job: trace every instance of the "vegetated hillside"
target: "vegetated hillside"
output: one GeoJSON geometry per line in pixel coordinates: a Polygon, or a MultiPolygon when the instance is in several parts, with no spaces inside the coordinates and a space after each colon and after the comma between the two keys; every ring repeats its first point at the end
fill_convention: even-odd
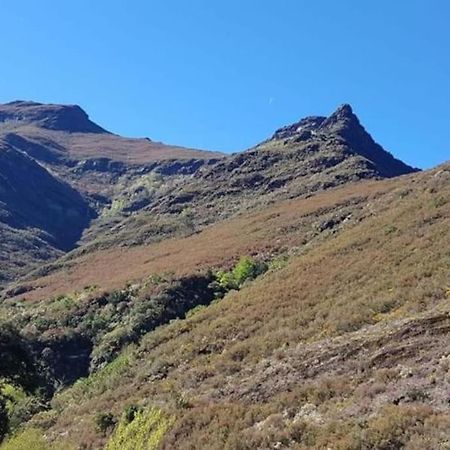
{"type": "Polygon", "coordinates": [[[223,156],[218,153],[189,149],[183,147],[166,145],[146,139],[131,139],[112,134],[90,120],[86,112],[76,105],[57,105],[23,101],[15,101],[10,103],[0,105],[0,132],[4,135],[11,134],[12,140],[14,135],[31,140],[27,149],[24,143],[23,150],[28,152],[37,159],[55,163],[59,161],[79,161],[88,159],[105,158],[115,161],[144,164],[149,162],[161,160],[207,158],[212,155],[223,156]]]}
{"type": "MultiPolygon", "coordinates": [[[[90,377],[53,397],[51,410],[37,415],[30,422],[49,438],[99,449],[112,433],[111,446],[128,433],[128,439],[147,428],[150,438],[166,448],[437,448],[449,443],[448,387],[448,336],[450,313],[448,306],[450,263],[448,235],[450,212],[450,166],[443,166],[435,170],[390,180],[357,183],[302,199],[294,200],[212,226],[198,235],[174,241],[154,245],[146,279],[100,296],[89,287],[35,304],[10,299],[3,307],[21,312],[16,317],[29,340],[35,332],[42,336],[36,347],[49,349],[57,360],[61,357],[59,339],[68,330],[74,330],[63,340],[91,339],[94,347],[90,362],[97,365],[90,377]],[[184,317],[188,317],[154,330],[162,318],[184,317]],[[252,254],[254,263],[239,263],[231,270],[240,257],[252,254]],[[194,304],[208,305],[188,313],[194,304]],[[281,247],[275,250],[270,244],[279,240],[281,247]],[[237,237],[237,229],[246,231],[237,237]]],[[[47,358],[47,370],[60,382],[64,380],[64,365],[47,358]]]]}
{"type": "Polygon", "coordinates": [[[53,298],[72,291],[82,291],[85,286],[90,286],[95,292],[120,288],[127,283],[139,282],[153,274],[171,273],[178,277],[191,275],[199,270],[216,269],[230,266],[242,255],[265,255],[272,257],[291,251],[301,251],[316,240],[335,232],[341,227],[359,220],[362,208],[368,201],[398,186],[402,179],[397,178],[392,180],[355,182],[345,186],[328,190],[309,197],[284,201],[259,211],[251,212],[212,225],[197,233],[182,237],[167,239],[153,244],[101,250],[60,259],[52,270],[45,267],[20,283],[7,295],[8,301],[25,300],[34,302],[53,298]],[[14,295],[17,289],[22,295],[14,295]]]}
{"type": "Polygon", "coordinates": [[[95,222],[83,240],[86,250],[115,246],[118,242],[128,245],[147,243],[179,232],[188,226],[194,231],[219,220],[284,199],[308,195],[312,193],[361,179],[391,177],[413,172],[417,170],[396,159],[376,143],[362,126],[349,105],[343,105],[328,117],[308,117],[295,124],[277,131],[271,139],[249,150],[222,159],[215,164],[202,166],[181,183],[173,183],[164,179],[152,178],[141,180],[137,187],[147,184],[151,194],[147,196],[147,203],[135,214],[130,214],[130,203],[134,201],[133,193],[123,189],[118,196],[113,217],[101,217],[95,222]]]}
{"type": "MultiPolygon", "coordinates": [[[[359,122],[348,105],[343,105],[329,117],[306,118],[295,124],[277,131],[271,139],[248,151],[227,157],[216,153],[196,151],[154,143],[145,139],[127,139],[111,134],[91,121],[83,110],[77,106],[51,105],[20,101],[0,106],[0,135],[8,148],[25,153],[51,172],[53,176],[63,179],[82,195],[97,218],[90,223],[83,223],[83,237],[77,244],[78,250],[66,259],[71,260],[79,254],[112,247],[147,244],[171,237],[189,235],[219,220],[284,199],[302,196],[360,179],[390,177],[415,171],[410,167],[395,159],[375,143],[359,122]]],[[[54,260],[55,252],[35,252],[36,258],[29,253],[30,241],[21,239],[27,235],[13,233],[13,243],[24,243],[18,246],[14,244],[13,251],[22,253],[21,270],[13,271],[7,276],[3,270],[0,274],[9,281],[14,276],[29,272],[36,260],[54,260]]],[[[9,257],[11,242],[10,238],[4,254],[9,257]]]]}
{"type": "Polygon", "coordinates": [[[126,138],[110,133],[91,121],[86,113],[79,106],[44,104],[33,102],[17,101],[0,105],[0,137],[12,147],[27,154],[71,184],[84,195],[89,195],[99,210],[112,201],[115,191],[114,187],[119,182],[121,189],[136,178],[163,167],[170,174],[189,172],[204,163],[214,161],[222,157],[220,153],[196,150],[154,142],[147,138],[138,139],[126,138]]]}
{"type": "MultiPolygon", "coordinates": [[[[220,287],[230,286],[230,279],[237,283],[219,300],[192,313],[188,317],[148,333],[109,365],[54,397],[50,411],[37,415],[32,424],[44,428],[46,436],[98,449],[113,432],[110,448],[140,423],[142,432],[147,417],[149,434],[163,448],[334,448],[338,449],[383,448],[446,448],[449,443],[448,391],[450,386],[448,332],[450,328],[449,289],[450,166],[444,166],[435,170],[391,181],[391,188],[360,203],[356,217],[308,244],[309,227],[297,224],[298,240],[304,232],[305,243],[301,251],[287,247],[284,259],[265,257],[269,270],[252,281],[238,283],[244,264],[238,265],[228,278],[225,271],[216,276],[220,287]],[[133,419],[137,411],[142,415],[136,423],[133,419]]],[[[103,319],[123,308],[121,302],[111,302],[103,311],[103,319]]],[[[165,291],[164,278],[153,277],[147,286],[165,291]]],[[[145,303],[144,297],[136,291],[137,302],[145,303]]],[[[132,302],[124,291],[123,303],[132,302]]],[[[355,184],[355,194],[365,184],[355,184]]],[[[256,259],[264,257],[264,252],[253,255],[256,259]]],[[[279,228],[280,238],[287,230],[279,228]]]]}
{"type": "MultiPolygon", "coordinates": [[[[153,142],[147,139],[128,139],[110,133],[91,121],[79,106],[49,105],[32,102],[17,101],[0,106],[0,141],[1,153],[0,182],[1,228],[0,243],[1,249],[0,286],[28,272],[39,263],[55,259],[64,252],[73,249],[93,218],[104,210],[114,209],[113,199],[117,192],[137,187],[136,180],[156,171],[162,172],[169,178],[183,178],[203,164],[210,164],[220,158],[221,154],[187,149],[153,142]]],[[[133,205],[138,209],[140,200],[136,197],[133,205]]]]}

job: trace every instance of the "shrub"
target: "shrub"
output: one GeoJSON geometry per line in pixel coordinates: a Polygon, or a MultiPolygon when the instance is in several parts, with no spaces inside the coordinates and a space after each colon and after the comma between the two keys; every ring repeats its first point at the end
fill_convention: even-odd
{"type": "Polygon", "coordinates": [[[136,415],[141,409],[138,405],[132,404],[131,405],[127,405],[124,411],[123,418],[123,419],[126,423],[130,423],[135,419],[136,415]]]}
{"type": "Polygon", "coordinates": [[[230,272],[221,271],[217,272],[216,277],[220,287],[226,290],[238,289],[243,285],[245,281],[254,279],[266,271],[268,268],[267,264],[261,261],[258,261],[248,256],[243,256],[230,272]]]}
{"type": "Polygon", "coordinates": [[[238,286],[241,286],[246,280],[255,278],[263,273],[267,270],[267,266],[264,262],[258,261],[250,257],[246,256],[247,257],[242,257],[238,263],[233,270],[232,274],[238,286]]]}
{"type": "Polygon", "coordinates": [[[232,272],[219,271],[216,276],[220,287],[226,290],[226,291],[239,288],[238,287],[238,285],[236,281],[232,272]]]}
{"type": "Polygon", "coordinates": [[[113,427],[114,426],[116,422],[112,413],[106,413],[100,412],[95,415],[94,419],[96,426],[97,430],[103,433],[105,433],[108,429],[113,427]]]}
{"type": "Polygon", "coordinates": [[[128,422],[126,418],[122,419],[106,446],[104,450],[152,450],[158,447],[167,431],[173,423],[173,418],[165,416],[162,411],[156,408],[148,408],[136,412],[132,421],[128,422]]]}

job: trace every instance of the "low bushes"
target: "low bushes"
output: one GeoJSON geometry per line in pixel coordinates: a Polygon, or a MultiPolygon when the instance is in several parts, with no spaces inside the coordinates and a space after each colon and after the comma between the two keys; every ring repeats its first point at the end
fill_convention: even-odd
{"type": "Polygon", "coordinates": [[[268,267],[266,263],[262,261],[260,261],[248,256],[243,256],[231,271],[221,271],[217,272],[216,277],[219,286],[226,290],[238,289],[248,280],[252,280],[267,271],[268,267]]]}
{"type": "Polygon", "coordinates": [[[106,446],[104,450],[152,450],[158,447],[174,420],[172,417],[166,415],[160,410],[156,408],[148,408],[139,410],[133,410],[133,414],[129,414],[128,408],[106,446]]]}

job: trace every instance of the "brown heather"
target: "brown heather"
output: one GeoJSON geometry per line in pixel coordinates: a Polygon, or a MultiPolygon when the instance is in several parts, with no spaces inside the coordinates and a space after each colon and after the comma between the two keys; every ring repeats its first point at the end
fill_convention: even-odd
{"type": "MultiPolygon", "coordinates": [[[[97,411],[112,411],[118,418],[128,403],[155,405],[175,415],[176,421],[162,443],[162,448],[209,449],[279,448],[356,449],[425,449],[448,448],[450,417],[448,409],[450,387],[448,331],[450,327],[449,291],[450,269],[450,167],[443,166],[435,170],[386,182],[357,184],[277,207],[285,225],[293,225],[292,220],[310,204],[327,206],[326,199],[364,198],[353,222],[314,240],[300,253],[291,257],[286,267],[273,271],[184,320],[176,321],[145,336],[138,348],[131,351],[127,366],[108,375],[107,380],[83,389],[76,385],[54,399],[57,415],[46,433],[55,437],[63,433],[90,448],[96,448],[105,438],[95,432],[92,417],[97,411]]],[[[234,252],[251,251],[251,247],[235,246],[253,224],[252,242],[262,242],[264,233],[272,228],[268,216],[256,214],[234,220],[243,236],[233,238],[234,252]]],[[[193,244],[189,257],[196,255],[203,264],[215,264],[222,240],[207,239],[209,260],[193,244]]],[[[232,220],[189,238],[194,242],[217,229],[220,237],[232,220]]],[[[295,233],[279,232],[283,245],[299,244],[295,233]]],[[[224,254],[222,262],[235,255],[224,254]]]]}
{"type": "Polygon", "coordinates": [[[68,261],[67,266],[56,270],[49,275],[26,284],[37,288],[21,296],[29,300],[41,300],[83,288],[90,285],[96,285],[101,289],[109,290],[123,286],[127,282],[138,281],[152,274],[172,272],[179,276],[210,268],[228,266],[242,255],[253,254],[276,253],[288,249],[299,250],[312,240],[318,237],[323,238],[320,228],[321,223],[337,214],[340,221],[353,213],[358,215],[363,205],[380,195],[393,189],[401,183],[399,179],[360,182],[320,193],[310,198],[285,201],[276,206],[272,206],[260,212],[250,213],[211,226],[200,232],[187,237],[169,239],[150,245],[97,251],[68,261]]]}

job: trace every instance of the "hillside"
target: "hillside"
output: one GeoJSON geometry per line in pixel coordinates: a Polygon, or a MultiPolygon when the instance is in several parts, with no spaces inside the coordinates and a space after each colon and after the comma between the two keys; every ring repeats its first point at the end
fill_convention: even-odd
{"type": "MultiPolygon", "coordinates": [[[[343,105],[328,117],[310,117],[275,132],[272,138],[247,151],[218,159],[216,154],[205,153],[203,159],[153,161],[145,164],[126,164],[122,161],[105,158],[83,160],[75,164],[65,162],[58,165],[52,163],[51,168],[70,182],[84,194],[90,194],[98,217],[84,231],[78,250],[61,260],[59,265],[72,261],[80,254],[111,248],[147,245],[171,237],[182,237],[199,231],[213,223],[290,198],[300,197],[347,183],[365,179],[382,179],[413,172],[413,168],[397,160],[377,144],[362,126],[349,105],[343,105]]],[[[8,140],[23,151],[32,152],[43,163],[45,158],[25,141],[7,135],[8,140]]],[[[76,140],[100,136],[104,144],[112,136],[103,131],[89,134],[76,135],[76,140]]],[[[131,154],[135,147],[126,147],[127,143],[121,142],[131,154]]],[[[73,152],[73,145],[61,147],[73,152]]],[[[93,146],[97,141],[88,140],[93,146]]],[[[102,279],[94,283],[102,285],[102,279]]]]}
{"type": "MultiPolygon", "coordinates": [[[[176,422],[164,441],[167,448],[270,448],[278,442],[288,447],[305,446],[320,448],[333,444],[335,448],[381,448],[381,441],[397,448],[407,443],[435,448],[450,437],[444,431],[450,420],[447,414],[447,336],[449,320],[448,297],[449,261],[448,242],[450,191],[450,168],[444,167],[401,182],[363,204],[358,220],[312,243],[300,254],[289,257],[285,266],[278,268],[185,320],[179,321],[146,336],[138,348],[126,354],[127,365],[92,377],[92,383],[77,386],[56,398],[53,405],[62,413],[52,428],[53,433],[68,429],[80,441],[92,439],[94,430],[88,426],[94,411],[111,411],[118,418],[126,405],[132,403],[157,405],[176,417],[176,422]],[[112,385],[121,386],[113,392],[107,388],[112,385]]],[[[298,237],[306,238],[307,226],[298,237]]]]}
{"type": "Polygon", "coordinates": [[[2,260],[11,264],[0,266],[0,286],[26,273],[43,262],[53,260],[76,247],[83,232],[89,227],[91,220],[112,202],[116,183],[123,188],[150,171],[165,170],[174,176],[189,173],[196,167],[214,162],[222,156],[217,153],[194,150],[152,142],[148,139],[129,139],[112,134],[90,120],[88,116],[80,107],[73,105],[49,105],[32,102],[16,101],[11,103],[0,105],[0,147],[1,155],[0,180],[2,184],[0,192],[0,225],[4,231],[0,237],[1,255],[2,260]]]}
{"type": "MultiPolygon", "coordinates": [[[[0,335],[5,349],[14,338],[26,354],[7,355],[13,366],[22,357],[32,377],[31,384],[7,371],[2,375],[15,390],[6,417],[17,436],[0,448],[22,448],[31,442],[44,448],[135,449],[147,441],[149,448],[212,449],[362,449],[436,449],[450,446],[448,332],[450,328],[449,290],[450,164],[421,173],[396,159],[373,140],[348,105],[343,105],[328,117],[312,116],[276,131],[271,138],[244,152],[224,157],[207,153],[203,158],[148,161],[130,164],[118,159],[80,161],[71,167],[72,147],[62,150],[60,168],[5,141],[5,162],[19,157],[27,173],[37,173],[39,189],[66,173],[69,184],[57,185],[51,191],[64,192],[72,205],[81,205],[97,216],[77,231],[75,249],[56,248],[51,264],[41,264],[25,277],[17,277],[3,292],[0,315],[13,330],[0,335]]],[[[39,133],[79,133],[52,129],[62,123],[23,115],[39,133]]],[[[98,128],[80,134],[114,136],[98,128]]],[[[24,230],[44,228],[41,222],[21,226],[24,230]]],[[[16,236],[20,226],[9,223],[11,236],[16,236]]],[[[52,236],[58,236],[57,220],[53,222],[52,236]]],[[[19,199],[33,198],[26,190],[19,199]]],[[[91,127],[86,115],[83,127],[91,127]]]]}
{"type": "MultiPolygon", "coordinates": [[[[109,230],[104,226],[103,218],[96,222],[84,240],[84,244],[95,244],[95,248],[116,245],[118,241],[128,244],[144,244],[154,240],[154,229],[161,227],[177,232],[179,225],[173,221],[181,213],[192,228],[196,230],[219,220],[282,200],[302,196],[357,180],[387,178],[413,172],[417,170],[396,159],[375,142],[361,124],[349,105],[343,105],[327,118],[321,117],[306,118],[286,128],[291,132],[278,130],[271,139],[246,151],[222,159],[215,164],[202,166],[183,183],[173,184],[160,180],[161,191],[153,195],[138,214],[121,218],[118,214],[113,220],[122,219],[109,230]],[[311,126],[312,121],[316,123],[315,127],[311,126]]],[[[122,190],[119,199],[120,209],[127,211],[130,195],[122,190]]],[[[174,232],[168,231],[165,236],[174,232]]]]}
{"type": "Polygon", "coordinates": [[[1,231],[0,244],[0,283],[10,280],[34,264],[60,256],[63,252],[71,249],[80,238],[83,231],[95,214],[85,199],[69,185],[54,177],[50,173],[31,158],[16,150],[0,140],[0,227],[1,231]]]}

